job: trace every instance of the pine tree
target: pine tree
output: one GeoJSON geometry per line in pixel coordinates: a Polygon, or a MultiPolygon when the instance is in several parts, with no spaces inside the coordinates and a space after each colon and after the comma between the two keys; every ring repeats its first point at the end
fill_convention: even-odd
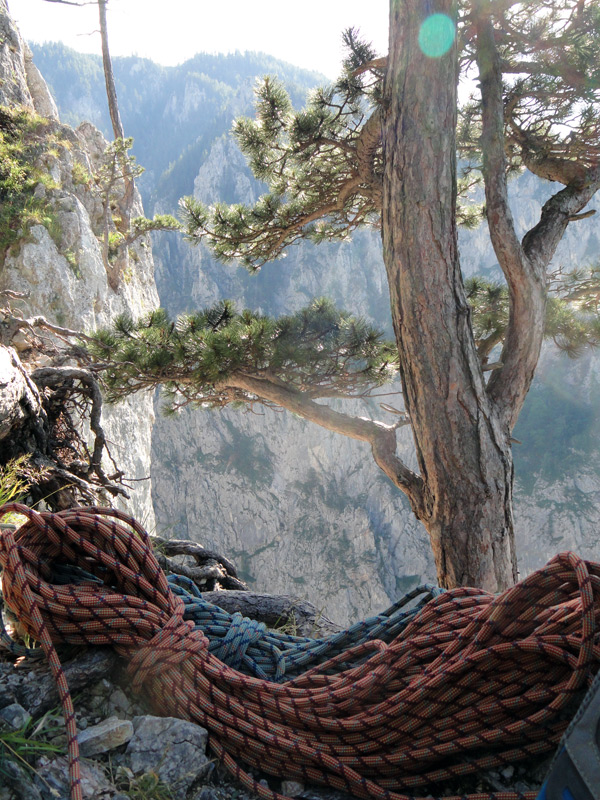
{"type": "MultiPolygon", "coordinates": [[[[289,408],[329,428],[371,443],[375,461],[406,495],[430,536],[441,585],[471,584],[498,591],[516,579],[512,505],[513,471],[510,437],[534,374],[545,331],[569,351],[597,341],[597,275],[548,276],[549,263],[568,225],[590,215],[582,212],[600,185],[598,108],[600,79],[600,2],[596,0],[516,3],[504,0],[433,0],[427,3],[396,0],[390,3],[390,54],[382,59],[351,30],[345,35],[349,53],[342,76],[335,86],[315,91],[305,111],[295,112],[282,85],[267,78],[259,89],[256,119],[238,121],[233,131],[256,176],[270,189],[253,207],[223,205],[207,208],[189,197],[184,203],[188,237],[205,241],[222,261],[238,260],[253,271],[302,238],[317,242],[346,238],[360,225],[381,226],[395,337],[395,357],[379,367],[385,371],[396,361],[416,449],[418,473],[408,468],[396,455],[395,428],[346,416],[316,401],[326,395],[272,368],[268,359],[249,368],[225,347],[212,355],[227,362],[228,380],[207,382],[216,389],[232,386],[231,400],[257,398],[289,408]],[[463,285],[458,254],[457,224],[475,224],[483,213],[506,286],[463,285]],[[519,241],[508,204],[508,175],[525,169],[563,185],[542,208],[539,222],[519,241]],[[479,81],[471,100],[459,107],[457,87],[459,75],[479,81]],[[486,200],[483,209],[471,203],[472,189],[483,182],[486,200]],[[465,166],[458,174],[457,153],[465,166]]],[[[150,369],[181,391],[168,366],[173,351],[156,349],[150,369]]],[[[126,324],[120,335],[132,339],[129,357],[135,361],[137,331],[126,324]]],[[[268,322],[254,318],[248,324],[263,326],[268,322]]]]}

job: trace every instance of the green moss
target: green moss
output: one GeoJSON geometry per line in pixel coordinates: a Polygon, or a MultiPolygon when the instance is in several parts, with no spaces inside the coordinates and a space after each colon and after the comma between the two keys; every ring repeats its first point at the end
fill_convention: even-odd
{"type": "MultiPolygon", "coordinates": [[[[118,254],[119,249],[124,239],[123,234],[117,231],[109,232],[108,241],[108,249],[109,261],[113,261],[118,254]]],[[[115,219],[113,216],[113,220],[115,219]]]]}
{"type": "Polygon", "coordinates": [[[64,252],[64,256],[71,271],[75,276],[76,278],[81,279],[83,276],[76,255],[72,250],[69,249],[64,252]]]}

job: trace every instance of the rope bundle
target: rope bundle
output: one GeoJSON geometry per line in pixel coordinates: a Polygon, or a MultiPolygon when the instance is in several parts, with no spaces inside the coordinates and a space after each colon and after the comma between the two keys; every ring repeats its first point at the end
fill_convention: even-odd
{"type": "MultiPolygon", "coordinates": [[[[427,602],[444,591],[439,588],[428,584],[416,587],[382,613],[360,621],[349,628],[323,639],[297,636],[280,631],[268,629],[264,623],[245,617],[239,611],[232,614],[205,600],[194,581],[182,575],[174,574],[167,577],[169,588],[184,601],[184,620],[191,620],[209,639],[209,652],[229,666],[250,675],[267,680],[282,682],[295,677],[310,668],[322,664],[333,656],[348,650],[351,646],[375,639],[388,643],[395,638],[427,602]],[[414,600],[418,601],[412,608],[405,608],[414,600]]],[[[48,583],[63,585],[88,582],[103,583],[97,577],[79,567],[54,563],[48,583]]],[[[35,659],[45,656],[42,648],[28,648],[12,639],[5,630],[0,613],[0,644],[16,657],[24,656],[35,659]]],[[[352,662],[345,660],[330,668],[329,673],[343,671],[361,662],[356,660],[352,662]]],[[[0,594],[0,612],[2,607],[0,594]]]]}
{"type": "MultiPolygon", "coordinates": [[[[313,667],[321,665],[335,655],[348,651],[353,646],[374,639],[389,643],[405,628],[425,603],[442,593],[442,589],[428,585],[418,586],[382,613],[359,622],[347,629],[323,639],[296,636],[267,629],[265,624],[242,616],[239,612],[232,614],[202,599],[202,594],[194,582],[185,576],[171,575],[167,579],[171,590],[183,600],[185,607],[184,618],[191,621],[209,638],[209,652],[228,665],[245,673],[268,680],[280,682],[293,678],[313,667]],[[412,600],[419,600],[413,608],[405,609],[412,600]]],[[[350,668],[358,663],[345,660],[334,665],[337,672],[350,668]]]]}
{"type": "MultiPolygon", "coordinates": [[[[600,663],[600,637],[596,634],[600,603],[600,565],[586,562],[569,553],[557,556],[545,567],[498,597],[468,587],[452,590],[431,599],[389,645],[377,639],[353,646],[283,684],[264,681],[235,671],[210,653],[208,638],[184,616],[185,604],[171,589],[152,552],[146,532],[130,517],[109,509],[75,509],[55,514],[41,514],[12,503],[0,511],[26,514],[28,521],[15,533],[3,532],[0,539],[0,559],[6,601],[28,631],[41,642],[58,685],[68,733],[73,800],[81,800],[76,735],[72,703],[54,645],[59,642],[113,645],[127,660],[135,688],[146,691],[160,712],[193,720],[209,730],[211,748],[240,780],[266,800],[274,800],[279,795],[253,781],[236,761],[270,774],[320,783],[366,798],[399,800],[433,788],[436,783],[506,765],[553,750],[568,722],[563,712],[576,693],[590,682],[600,663]],[[53,562],[75,565],[99,579],[64,585],[50,584],[53,562]],[[354,665],[339,671],[341,662],[354,665]]],[[[494,795],[470,795],[470,800],[534,798],[536,793],[501,792],[494,795]]]]}

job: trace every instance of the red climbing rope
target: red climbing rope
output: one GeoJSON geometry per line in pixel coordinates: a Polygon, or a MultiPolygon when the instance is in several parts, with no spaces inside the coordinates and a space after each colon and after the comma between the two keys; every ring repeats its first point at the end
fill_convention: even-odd
{"type": "MultiPolygon", "coordinates": [[[[191,719],[209,730],[211,748],[243,783],[267,800],[281,796],[258,784],[239,766],[239,762],[268,774],[328,785],[363,798],[403,800],[421,791],[432,792],[438,784],[487,769],[499,768],[554,749],[569,721],[574,696],[590,683],[600,664],[600,640],[597,623],[600,612],[600,566],[568,553],[558,555],[546,566],[499,596],[468,588],[453,589],[430,601],[389,646],[377,640],[358,646],[282,685],[242,675],[209,654],[205,634],[183,619],[183,602],[172,594],[143,528],[130,517],[112,509],[87,508],[40,514],[16,503],[0,508],[0,517],[10,511],[27,515],[28,521],[17,532],[3,531],[0,538],[0,562],[5,600],[31,635],[41,642],[57,682],[67,727],[73,800],[81,800],[75,723],[71,698],[54,644],[110,644],[126,658],[135,689],[146,692],[160,713],[191,719]],[[104,581],[59,585],[50,583],[53,563],[77,565],[104,581]],[[350,654],[365,656],[360,666],[327,675],[328,664],[345,661],[350,654]]],[[[469,800],[519,800],[536,794],[509,792],[469,795],[469,800]]]]}

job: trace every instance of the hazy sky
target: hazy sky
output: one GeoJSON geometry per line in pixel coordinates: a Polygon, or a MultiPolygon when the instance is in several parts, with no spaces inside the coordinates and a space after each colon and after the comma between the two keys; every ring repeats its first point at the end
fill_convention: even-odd
{"type": "MultiPolygon", "coordinates": [[[[332,78],[336,77],[342,54],[340,43],[342,30],[351,26],[358,27],[382,55],[387,51],[388,0],[302,0],[298,2],[283,0],[111,0],[108,4],[108,23],[111,53],[115,55],[140,55],[166,65],[178,64],[200,51],[212,53],[252,50],[262,51],[302,67],[317,70],[332,78]]],[[[37,0],[8,0],[10,11],[26,41],[60,41],[82,52],[100,52],[96,5],[79,8],[37,0]]]]}

